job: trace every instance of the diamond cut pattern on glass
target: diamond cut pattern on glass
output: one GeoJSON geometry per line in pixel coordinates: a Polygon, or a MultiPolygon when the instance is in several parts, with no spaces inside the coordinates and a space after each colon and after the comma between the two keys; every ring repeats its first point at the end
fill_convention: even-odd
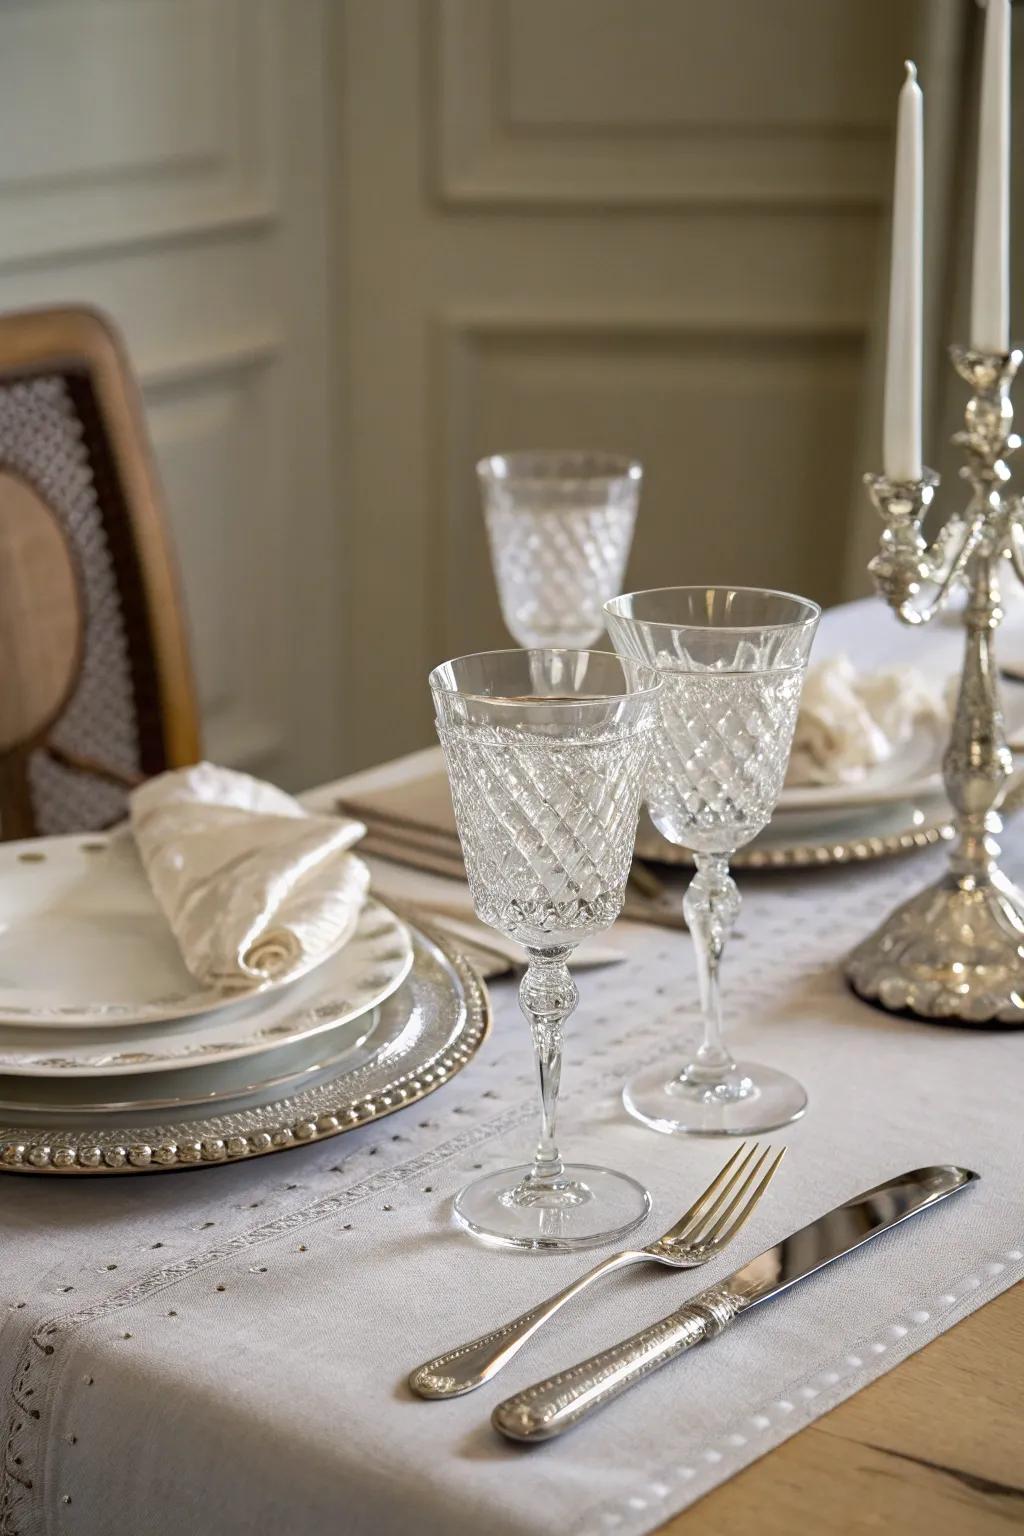
{"type": "Polygon", "coordinates": [[[654,731],[646,729],[564,743],[513,728],[469,729],[439,727],[473,901],[483,921],[523,943],[536,946],[572,941],[611,925],[620,910],[632,853],[644,771],[654,731]]]}
{"type": "Polygon", "coordinates": [[[751,839],[770,819],[782,785],[797,715],[803,679],[801,670],[752,673],[665,673],[660,707],[662,727],[656,734],[649,775],[648,798],[653,819],[671,839],[702,851],[730,851],[751,839]]]}
{"type": "Polygon", "coordinates": [[[571,509],[502,504],[487,506],[486,520],[502,615],[511,634],[521,645],[575,648],[591,644],[604,631],[603,603],[620,591],[632,538],[636,511],[635,495],[629,505],[602,504],[571,509]]]}

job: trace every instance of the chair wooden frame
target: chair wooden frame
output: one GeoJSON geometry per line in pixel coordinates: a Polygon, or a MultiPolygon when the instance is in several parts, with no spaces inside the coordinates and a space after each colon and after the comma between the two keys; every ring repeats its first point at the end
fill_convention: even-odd
{"type": "MultiPolygon", "coordinates": [[[[166,529],[160,489],[146,429],[139,390],[118,333],[112,323],[95,309],[78,306],[30,310],[0,316],[0,380],[72,372],[86,375],[101,418],[141,580],[141,598],[151,642],[166,767],[185,766],[200,756],[198,712],[176,564],[166,529]]],[[[83,771],[116,778],[102,764],[68,762],[83,771]]]]}

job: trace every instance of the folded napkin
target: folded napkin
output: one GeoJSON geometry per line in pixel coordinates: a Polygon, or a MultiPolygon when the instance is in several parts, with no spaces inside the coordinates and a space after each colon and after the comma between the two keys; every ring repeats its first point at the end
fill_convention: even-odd
{"type": "Polygon", "coordinates": [[[810,667],[805,680],[786,782],[789,787],[857,782],[872,768],[885,762],[910,739],[921,719],[944,720],[948,713],[940,690],[914,668],[905,665],[869,674],[859,673],[849,656],[839,655],[810,667]]]}
{"type": "Polygon", "coordinates": [[[204,984],[219,988],[250,989],[305,972],[349,940],[369,886],[369,872],[361,859],[348,851],[366,830],[360,821],[308,812],[290,795],[249,775],[205,763],[162,774],[134,791],[130,799],[131,824],[138,850],[155,896],[166,915],[189,971],[204,984]]]}

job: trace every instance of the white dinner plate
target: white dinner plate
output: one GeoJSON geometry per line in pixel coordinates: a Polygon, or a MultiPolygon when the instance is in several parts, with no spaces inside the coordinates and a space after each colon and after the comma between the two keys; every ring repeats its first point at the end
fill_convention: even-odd
{"type": "MultiPolygon", "coordinates": [[[[941,763],[949,737],[949,723],[922,718],[915,728],[912,738],[894,753],[891,759],[869,770],[858,782],[784,788],[777,803],[776,813],[829,811],[923,799],[943,792],[941,763]]],[[[1024,690],[1008,686],[1001,690],[1005,732],[1009,740],[1017,746],[1024,737],[1024,690]]]]}
{"type": "Polygon", "coordinates": [[[786,787],[779,796],[776,812],[805,811],[822,811],[906,800],[942,792],[941,761],[949,732],[948,724],[923,719],[918,724],[911,739],[896,750],[890,759],[869,769],[856,782],[786,787]]]}
{"type": "Polygon", "coordinates": [[[128,829],[106,835],[60,836],[0,844],[0,1021],[29,1026],[123,1027],[188,1018],[226,1008],[257,995],[263,998],[298,979],[295,974],[248,990],[209,988],[188,972],[166,918],[153,895],[128,829]]]}
{"type": "MultiPolygon", "coordinates": [[[[472,1060],[490,1029],[490,1009],[486,991],[473,969],[444,941],[413,928],[414,961],[405,982],[376,1012],[376,1023],[365,1045],[297,1087],[269,1085],[216,1104],[170,1108],[127,1103],[118,1111],[90,1112],[48,1103],[34,1092],[10,1117],[0,1117],[0,1172],[102,1177],[214,1167],[312,1144],[380,1119],[441,1089],[472,1060]]],[[[126,1082],[124,1099],[130,1099],[134,1081],[126,1082]]],[[[0,1080],[7,1098],[13,1079],[0,1080]]],[[[482,1077],[475,1092],[479,1101],[482,1077]]]]}
{"type": "MultiPolygon", "coordinates": [[[[223,1103],[273,1091],[285,1095],[310,1085],[327,1071],[336,1071],[342,1064],[360,1064],[374,1047],[384,1004],[336,1028],[274,1049],[239,1059],[111,1078],[104,1076],[38,1077],[0,1074],[0,1112],[28,1110],[43,1114],[68,1111],[106,1115],[155,1109],[180,1110],[223,1103]]],[[[401,988],[385,1002],[390,1009],[401,988]]]]}
{"type": "MultiPolygon", "coordinates": [[[[220,1063],[272,1050],[350,1023],[372,1026],[372,1010],[400,986],[412,965],[412,942],[408,928],[387,908],[370,898],[363,907],[354,934],[344,947],[292,986],[269,994],[262,992],[226,1011],[155,1025],[40,1030],[0,1024],[0,1074],[41,1077],[109,1077],[176,1070],[200,1064],[220,1063]]],[[[359,1040],[355,1029],[350,1045],[359,1040]]]]}

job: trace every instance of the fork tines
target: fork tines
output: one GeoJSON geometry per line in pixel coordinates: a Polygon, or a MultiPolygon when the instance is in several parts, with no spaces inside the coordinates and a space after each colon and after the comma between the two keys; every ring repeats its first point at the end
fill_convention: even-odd
{"type": "Polygon", "coordinates": [[[743,1142],[696,1201],[661,1241],[686,1242],[690,1245],[725,1244],[736,1235],[752,1214],[782,1161],[787,1149],[743,1142]]]}

